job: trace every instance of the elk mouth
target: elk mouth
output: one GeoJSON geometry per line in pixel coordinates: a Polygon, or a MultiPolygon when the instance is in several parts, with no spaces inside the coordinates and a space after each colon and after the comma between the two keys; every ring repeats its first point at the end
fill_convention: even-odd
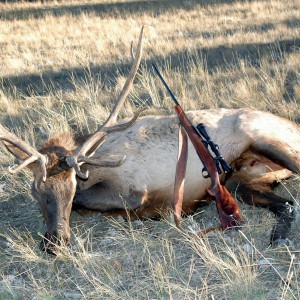
{"type": "Polygon", "coordinates": [[[40,243],[39,247],[41,251],[45,252],[48,254],[55,256],[57,255],[58,247],[62,245],[69,245],[69,239],[66,239],[63,241],[59,238],[54,235],[51,235],[47,232],[46,232],[40,243]]]}

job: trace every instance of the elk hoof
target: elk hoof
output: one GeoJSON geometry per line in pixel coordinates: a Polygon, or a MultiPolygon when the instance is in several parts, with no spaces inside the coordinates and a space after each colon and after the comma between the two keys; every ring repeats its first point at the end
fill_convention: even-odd
{"type": "Polygon", "coordinates": [[[286,246],[293,247],[294,245],[292,241],[286,238],[287,239],[277,239],[271,244],[272,248],[278,248],[286,246]]]}

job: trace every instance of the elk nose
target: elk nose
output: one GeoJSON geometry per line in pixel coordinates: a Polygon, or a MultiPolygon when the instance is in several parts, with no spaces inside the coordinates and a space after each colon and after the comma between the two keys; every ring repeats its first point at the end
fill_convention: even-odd
{"type": "Polygon", "coordinates": [[[56,251],[58,250],[57,246],[59,246],[63,245],[68,246],[70,242],[70,236],[69,234],[63,235],[60,234],[56,231],[55,231],[50,234],[47,231],[41,241],[39,246],[40,250],[45,251],[49,254],[54,255],[56,255],[56,251]]]}
{"type": "Polygon", "coordinates": [[[68,226],[63,226],[60,224],[59,224],[58,228],[53,230],[50,232],[48,232],[48,236],[50,237],[50,241],[54,244],[60,246],[66,246],[69,244],[70,238],[70,230],[68,226]]]}
{"type": "Polygon", "coordinates": [[[54,251],[52,249],[54,245],[52,241],[51,240],[51,236],[47,233],[49,232],[46,232],[39,245],[39,247],[41,251],[45,251],[49,254],[56,255],[54,251]]]}

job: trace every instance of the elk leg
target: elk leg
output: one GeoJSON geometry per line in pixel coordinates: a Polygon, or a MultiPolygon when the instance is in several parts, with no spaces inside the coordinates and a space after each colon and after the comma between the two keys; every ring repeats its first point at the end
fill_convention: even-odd
{"type": "Polygon", "coordinates": [[[276,223],[273,227],[270,240],[270,244],[274,244],[274,242],[286,239],[289,232],[291,228],[291,224],[294,219],[294,214],[293,201],[288,200],[275,194],[271,192],[261,191],[256,190],[244,185],[238,187],[238,193],[241,193],[243,196],[242,201],[250,205],[266,208],[275,214],[276,223]]]}
{"type": "Polygon", "coordinates": [[[285,202],[278,205],[270,206],[269,209],[271,211],[275,214],[277,223],[274,225],[271,233],[270,244],[274,244],[274,242],[286,239],[289,232],[291,228],[291,224],[294,219],[294,211],[293,202],[291,201],[287,201],[284,198],[285,202]]]}

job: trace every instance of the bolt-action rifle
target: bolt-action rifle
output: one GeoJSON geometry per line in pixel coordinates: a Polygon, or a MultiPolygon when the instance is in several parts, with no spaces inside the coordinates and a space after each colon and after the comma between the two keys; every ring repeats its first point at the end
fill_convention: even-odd
{"type": "MultiPolygon", "coordinates": [[[[225,173],[230,173],[231,169],[220,154],[217,145],[213,143],[207,133],[203,124],[198,125],[198,129],[194,127],[191,123],[174,95],[158,70],[155,64],[153,64],[153,68],[169,93],[175,104],[175,109],[181,124],[179,135],[179,152],[175,180],[173,206],[176,226],[179,226],[182,207],[184,182],[187,156],[187,134],[195,149],[204,167],[202,171],[206,171],[208,175],[202,176],[211,178],[211,184],[207,191],[209,195],[215,198],[222,231],[235,226],[238,226],[242,223],[238,204],[225,187],[220,183],[219,176],[220,171],[219,162],[225,173]],[[217,157],[213,158],[208,149],[208,144],[217,157]]],[[[205,233],[215,229],[220,229],[220,227],[213,227],[203,231],[205,233]]]]}

